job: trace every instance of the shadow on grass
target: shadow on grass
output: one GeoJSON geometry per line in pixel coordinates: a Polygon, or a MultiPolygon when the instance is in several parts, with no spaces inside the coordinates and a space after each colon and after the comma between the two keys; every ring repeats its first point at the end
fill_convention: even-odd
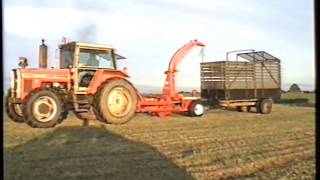
{"type": "Polygon", "coordinates": [[[11,148],[6,148],[4,152],[4,179],[99,179],[128,179],[132,180],[137,179],[193,179],[185,170],[180,168],[170,160],[165,157],[154,148],[144,143],[130,141],[119,135],[113,134],[103,127],[59,127],[52,132],[41,138],[30,141],[22,145],[11,148]]]}
{"type": "Polygon", "coordinates": [[[314,103],[310,103],[308,99],[306,98],[295,98],[293,99],[281,99],[277,101],[275,101],[275,103],[280,104],[282,104],[292,106],[310,107],[314,107],[315,105],[314,103]]]}
{"type": "Polygon", "coordinates": [[[257,114],[257,112],[256,107],[250,107],[250,109],[248,111],[244,112],[239,111],[237,108],[221,108],[224,110],[232,112],[243,113],[252,113],[257,114]]]}

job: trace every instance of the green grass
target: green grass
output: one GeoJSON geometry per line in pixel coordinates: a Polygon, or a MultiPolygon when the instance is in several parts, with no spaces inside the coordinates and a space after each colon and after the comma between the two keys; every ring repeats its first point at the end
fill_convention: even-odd
{"type": "Polygon", "coordinates": [[[180,115],[175,115],[164,118],[160,118],[143,114],[137,114],[135,118],[127,124],[119,126],[107,125],[92,121],[89,127],[83,127],[82,122],[70,114],[68,119],[53,129],[33,129],[26,125],[12,122],[5,115],[4,128],[4,179],[12,180],[17,179],[163,179],[222,179],[226,178],[235,179],[315,179],[315,107],[298,107],[275,104],[272,114],[265,115],[254,113],[254,109],[248,113],[218,109],[207,112],[203,117],[193,118],[180,115]]]}

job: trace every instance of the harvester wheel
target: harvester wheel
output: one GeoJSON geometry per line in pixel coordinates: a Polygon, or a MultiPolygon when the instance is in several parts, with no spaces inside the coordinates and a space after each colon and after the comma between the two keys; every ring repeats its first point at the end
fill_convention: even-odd
{"type": "Polygon", "coordinates": [[[194,117],[197,116],[202,116],[204,112],[204,107],[201,103],[200,101],[195,101],[191,102],[191,103],[189,107],[189,115],[194,117]]]}
{"type": "Polygon", "coordinates": [[[25,118],[25,122],[30,126],[36,128],[48,128],[53,127],[58,124],[62,122],[67,116],[68,111],[66,110],[65,109],[64,104],[62,100],[55,92],[48,89],[44,90],[41,90],[32,92],[26,100],[24,104],[23,105],[23,114],[25,118]]]}
{"type": "Polygon", "coordinates": [[[94,111],[98,120],[106,123],[115,124],[123,124],[129,121],[134,115],[136,111],[137,102],[138,100],[137,95],[135,90],[130,83],[124,80],[119,79],[115,80],[111,80],[105,83],[98,93],[95,97],[94,106],[94,111]]]}
{"type": "Polygon", "coordinates": [[[22,123],[24,122],[24,120],[22,112],[21,104],[16,104],[9,102],[9,98],[11,93],[11,89],[9,89],[7,93],[7,95],[5,99],[5,106],[6,112],[9,118],[15,122],[22,123]]]}
{"type": "Polygon", "coordinates": [[[260,103],[260,113],[264,114],[268,114],[271,113],[272,109],[272,107],[273,101],[270,99],[263,99],[260,103]]]}

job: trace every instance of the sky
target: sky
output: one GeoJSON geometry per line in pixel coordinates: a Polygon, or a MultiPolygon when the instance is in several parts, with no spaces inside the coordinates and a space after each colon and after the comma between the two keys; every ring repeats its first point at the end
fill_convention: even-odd
{"type": "Polygon", "coordinates": [[[241,49],[252,49],[265,51],[273,55],[281,60],[282,80],[282,89],[287,89],[292,83],[296,83],[305,90],[314,90],[315,82],[314,29],[313,0],[292,1],[286,0],[230,0],[226,1],[212,0],[121,0],[114,1],[100,0],[57,0],[53,1],[35,0],[4,0],[3,4],[4,38],[4,83],[5,87],[9,84],[10,70],[17,67],[18,57],[23,56],[28,58],[30,67],[38,67],[38,52],[41,39],[44,38],[49,48],[49,66],[57,67],[56,50],[61,41],[62,37],[66,37],[72,41],[80,41],[110,45],[116,48],[118,53],[128,59],[120,61],[121,67],[127,67],[133,83],[137,85],[153,86],[160,89],[164,83],[166,70],[171,57],[177,49],[195,38],[206,45],[203,58],[201,54],[201,48],[193,48],[179,66],[179,73],[177,77],[178,89],[191,88],[200,89],[200,69],[199,62],[204,61],[224,61],[226,52],[241,49]]]}

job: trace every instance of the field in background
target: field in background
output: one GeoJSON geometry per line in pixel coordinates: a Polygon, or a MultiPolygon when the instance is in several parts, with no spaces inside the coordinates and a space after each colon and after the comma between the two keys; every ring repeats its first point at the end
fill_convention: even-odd
{"type": "Polygon", "coordinates": [[[281,101],[280,99],[279,103],[284,104],[294,105],[299,106],[315,106],[315,94],[313,93],[305,93],[295,92],[292,92],[288,93],[283,93],[282,96],[281,101]]]}
{"type": "Polygon", "coordinates": [[[162,119],[144,114],[139,114],[127,124],[120,126],[105,125],[94,121],[89,127],[82,127],[82,122],[70,114],[69,118],[55,128],[49,129],[33,129],[24,124],[13,123],[9,120],[4,120],[4,179],[132,179],[218,179],[222,178],[253,179],[315,179],[315,107],[310,107],[308,103],[314,103],[313,96],[285,94],[282,101],[274,106],[272,114],[266,115],[254,113],[254,109],[248,113],[219,109],[211,110],[201,118],[193,118],[177,115],[162,119]],[[307,98],[308,102],[297,100],[290,99],[302,99],[307,98]]]}

